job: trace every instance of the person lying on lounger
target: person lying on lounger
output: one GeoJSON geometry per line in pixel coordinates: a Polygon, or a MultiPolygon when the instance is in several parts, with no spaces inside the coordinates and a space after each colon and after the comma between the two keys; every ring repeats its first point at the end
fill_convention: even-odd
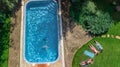
{"type": "Polygon", "coordinates": [[[87,61],[82,61],[80,64],[80,65],[85,67],[86,66],[90,64],[93,64],[93,59],[89,58],[91,59],[85,60],[87,61]]]}
{"type": "Polygon", "coordinates": [[[96,54],[94,55],[98,55],[99,52],[98,51],[93,45],[89,45],[90,49],[96,54]]]}
{"type": "Polygon", "coordinates": [[[95,41],[94,40],[95,44],[95,45],[100,52],[104,51],[103,50],[103,48],[99,42],[95,41]]]}

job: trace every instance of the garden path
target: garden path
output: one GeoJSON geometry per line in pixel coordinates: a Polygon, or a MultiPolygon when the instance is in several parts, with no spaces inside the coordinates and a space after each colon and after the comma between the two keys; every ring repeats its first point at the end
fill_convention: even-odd
{"type": "Polygon", "coordinates": [[[100,37],[106,38],[104,37],[111,38],[109,37],[113,38],[120,39],[120,36],[116,35],[115,37],[115,35],[107,34],[108,35],[103,35],[100,37]]]}

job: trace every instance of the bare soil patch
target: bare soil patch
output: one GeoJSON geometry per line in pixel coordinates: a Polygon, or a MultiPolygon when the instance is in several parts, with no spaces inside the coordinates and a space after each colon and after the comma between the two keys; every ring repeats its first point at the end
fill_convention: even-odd
{"type": "Polygon", "coordinates": [[[20,26],[21,22],[21,10],[20,9],[15,13],[14,17],[11,18],[11,23],[10,36],[10,43],[9,52],[9,56],[8,67],[19,67],[20,65],[20,28],[21,24],[20,26]]]}
{"type": "Polygon", "coordinates": [[[78,48],[79,48],[90,40],[92,39],[87,33],[81,26],[76,24],[76,22],[72,20],[69,14],[69,8],[71,4],[69,0],[64,0],[66,1],[62,1],[62,18],[63,22],[62,20],[63,28],[64,42],[65,57],[65,63],[66,67],[72,67],[72,62],[74,55],[78,48]]]}

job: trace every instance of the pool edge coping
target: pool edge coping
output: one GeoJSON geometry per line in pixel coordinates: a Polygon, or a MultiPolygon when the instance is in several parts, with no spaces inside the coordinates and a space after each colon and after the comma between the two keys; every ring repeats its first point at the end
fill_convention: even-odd
{"type": "MultiPolygon", "coordinates": [[[[24,18],[24,14],[23,16],[24,11],[25,1],[21,0],[21,28],[20,29],[22,30],[20,30],[20,67],[23,67],[22,63],[23,57],[23,55],[22,56],[21,54],[23,54],[22,51],[23,53],[23,41],[22,43],[23,35],[23,31],[24,27],[23,29],[24,18]]],[[[60,14],[59,12],[60,20],[60,30],[61,40],[60,41],[61,45],[60,43],[61,47],[62,55],[61,54],[62,63],[62,67],[65,67],[65,63],[64,52],[64,47],[63,40],[62,27],[62,23],[61,10],[61,0],[58,1],[59,10],[60,14]]],[[[60,53],[60,52],[59,51],[59,53],[60,53]]]]}

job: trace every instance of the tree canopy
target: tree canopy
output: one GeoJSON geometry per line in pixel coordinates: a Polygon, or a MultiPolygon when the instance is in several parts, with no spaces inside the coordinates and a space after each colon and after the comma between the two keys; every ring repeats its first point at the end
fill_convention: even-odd
{"type": "Polygon", "coordinates": [[[18,2],[21,0],[0,0],[0,11],[3,12],[9,12],[13,10],[16,5],[18,5],[18,2]]]}
{"type": "MultiPolygon", "coordinates": [[[[109,14],[110,13],[106,13],[98,9],[97,8],[95,4],[93,4],[95,3],[91,1],[87,1],[85,2],[84,2],[82,6],[79,14],[77,15],[79,15],[77,20],[78,24],[80,24],[90,33],[94,34],[95,35],[99,35],[104,33],[107,32],[110,27],[112,23],[112,19],[109,14]]],[[[75,14],[73,13],[77,13],[73,11],[72,13],[75,14]]],[[[76,20],[75,17],[74,19],[76,20]]],[[[80,9],[79,7],[78,9],[80,9]]]]}

